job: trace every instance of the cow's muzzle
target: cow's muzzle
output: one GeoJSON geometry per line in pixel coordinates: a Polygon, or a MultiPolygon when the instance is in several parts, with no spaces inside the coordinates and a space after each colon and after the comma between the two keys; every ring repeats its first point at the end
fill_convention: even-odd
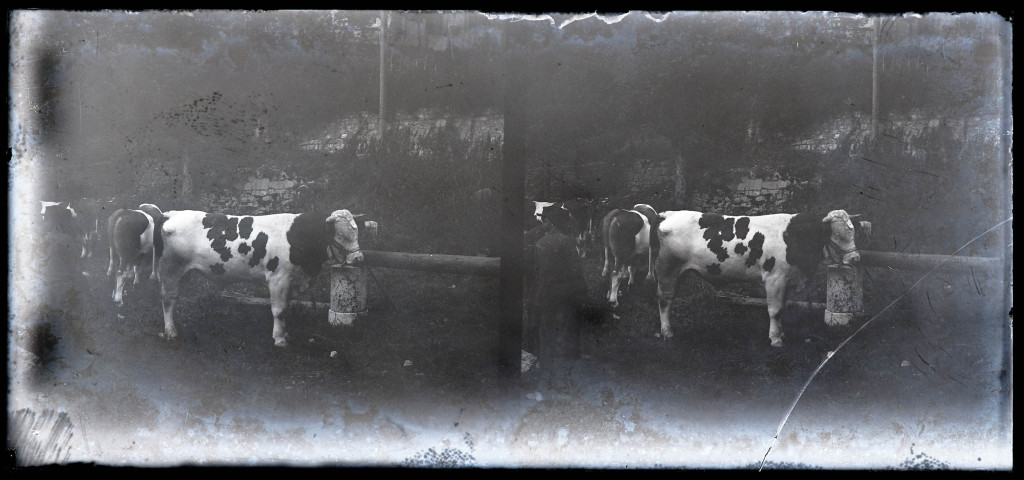
{"type": "Polygon", "coordinates": [[[351,265],[360,265],[363,261],[363,255],[361,251],[358,247],[352,250],[347,249],[336,241],[333,240],[329,248],[329,256],[331,261],[336,264],[351,265]]]}
{"type": "Polygon", "coordinates": [[[350,265],[357,266],[362,264],[364,259],[362,252],[358,250],[349,252],[345,257],[344,263],[350,265]]]}
{"type": "Polygon", "coordinates": [[[844,265],[855,266],[859,264],[861,259],[858,249],[855,247],[851,249],[845,249],[830,239],[827,246],[830,256],[833,261],[837,261],[839,265],[844,265]]]}

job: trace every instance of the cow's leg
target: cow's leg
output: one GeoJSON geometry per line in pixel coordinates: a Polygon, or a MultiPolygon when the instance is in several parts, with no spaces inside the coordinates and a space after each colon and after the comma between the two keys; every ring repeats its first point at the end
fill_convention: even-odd
{"type": "Polygon", "coordinates": [[[116,268],[115,279],[115,287],[113,297],[114,302],[119,306],[123,306],[123,298],[125,286],[132,267],[126,256],[120,255],[119,251],[117,255],[119,262],[116,268]]]}
{"type": "MultiPolygon", "coordinates": [[[[112,276],[115,271],[115,260],[116,256],[115,247],[112,240],[109,249],[110,258],[108,266],[107,276],[112,276]]],[[[118,264],[120,261],[118,258],[117,260],[118,264]]]]}
{"type": "Polygon", "coordinates": [[[108,249],[109,247],[110,260],[108,265],[107,276],[114,275],[115,267],[116,250],[115,241],[116,238],[115,231],[116,220],[123,211],[122,209],[114,212],[108,220],[107,225],[108,249]]]}
{"type": "Polygon", "coordinates": [[[133,283],[133,285],[138,285],[140,282],[140,276],[138,272],[139,267],[140,263],[137,259],[136,261],[133,261],[132,268],[134,278],[133,283]]]}
{"type": "Polygon", "coordinates": [[[274,323],[272,333],[274,341],[274,345],[278,347],[287,347],[287,341],[286,322],[283,317],[288,304],[289,286],[289,281],[287,277],[283,276],[279,276],[270,279],[268,283],[270,293],[271,309],[273,316],[274,323]]]}
{"type": "Polygon", "coordinates": [[[628,273],[628,269],[624,267],[618,267],[612,271],[610,282],[610,286],[608,294],[608,300],[613,308],[618,307],[618,301],[617,299],[621,281],[628,273]]]}
{"type": "Polygon", "coordinates": [[[602,272],[601,274],[603,278],[609,274],[610,265],[612,256],[613,256],[611,248],[606,241],[604,247],[604,262],[602,272]]]}
{"type": "Polygon", "coordinates": [[[648,263],[647,274],[645,278],[646,281],[651,281],[655,279],[654,264],[653,249],[648,248],[647,255],[648,259],[648,263]]]}
{"type": "Polygon", "coordinates": [[[151,252],[152,260],[152,269],[150,277],[150,280],[159,280],[159,261],[156,255],[155,250],[151,252]]]}
{"type": "Polygon", "coordinates": [[[677,281],[681,273],[681,265],[671,260],[659,258],[655,266],[657,270],[657,291],[660,325],[661,334],[663,338],[671,338],[673,335],[671,327],[670,318],[671,307],[673,302],[677,286],[677,281]]]}
{"type": "Polygon", "coordinates": [[[113,299],[117,306],[123,306],[123,297],[124,293],[125,285],[129,271],[124,269],[123,271],[119,271],[116,277],[114,293],[113,299]]]}
{"type": "Polygon", "coordinates": [[[178,288],[180,279],[184,273],[183,268],[174,261],[169,261],[165,260],[161,265],[164,271],[160,272],[161,284],[161,301],[163,310],[164,322],[164,337],[169,340],[174,339],[177,335],[176,328],[173,317],[174,309],[179,292],[178,288]]]}
{"type": "Polygon", "coordinates": [[[769,337],[772,347],[782,347],[784,334],[781,327],[780,315],[785,305],[786,281],[784,276],[780,275],[769,276],[764,279],[767,300],[769,319],[769,337]]]}

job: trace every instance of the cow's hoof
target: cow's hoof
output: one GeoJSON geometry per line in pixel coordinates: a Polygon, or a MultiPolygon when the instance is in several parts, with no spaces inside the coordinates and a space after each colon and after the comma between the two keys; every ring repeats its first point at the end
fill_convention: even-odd
{"type": "Polygon", "coordinates": [[[661,336],[666,339],[669,338],[673,337],[673,333],[670,331],[664,331],[664,329],[661,333],[661,336]]]}
{"type": "Polygon", "coordinates": [[[771,346],[775,348],[780,348],[784,346],[783,341],[780,337],[780,339],[775,339],[771,341],[771,346]]]}
{"type": "Polygon", "coordinates": [[[275,347],[286,347],[288,346],[287,341],[286,339],[275,339],[275,344],[274,342],[275,347]]]}

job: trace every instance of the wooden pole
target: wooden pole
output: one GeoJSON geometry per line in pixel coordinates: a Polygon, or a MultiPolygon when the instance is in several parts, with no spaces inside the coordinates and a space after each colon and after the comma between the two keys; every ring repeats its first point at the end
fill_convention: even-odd
{"type": "Polygon", "coordinates": [[[389,17],[388,13],[382,10],[380,13],[380,20],[381,24],[380,28],[379,45],[380,52],[379,59],[379,105],[378,128],[378,132],[382,137],[386,124],[386,113],[387,101],[385,75],[385,56],[386,46],[387,24],[389,17]]]}
{"type": "Polygon", "coordinates": [[[873,53],[872,76],[872,105],[871,128],[871,141],[874,142],[877,136],[878,124],[879,96],[878,47],[881,17],[876,16],[873,20],[873,30],[872,49],[873,53]]]}
{"type": "Polygon", "coordinates": [[[971,257],[928,254],[910,254],[895,252],[860,251],[861,261],[860,266],[893,269],[925,271],[935,268],[935,272],[946,273],[971,273],[971,271],[982,273],[997,271],[1004,266],[1002,260],[997,257],[971,257]]]}
{"type": "MultiPolygon", "coordinates": [[[[767,298],[757,298],[728,295],[718,295],[716,298],[727,303],[744,306],[758,306],[767,307],[767,298]]],[[[826,303],[806,301],[786,300],[786,307],[794,307],[816,309],[826,309],[826,303]]]]}
{"type": "MultiPolygon", "coordinates": [[[[245,305],[262,306],[269,306],[271,303],[270,298],[264,297],[252,297],[224,292],[221,296],[236,303],[245,305]]],[[[290,300],[290,304],[300,305],[306,308],[318,308],[329,307],[328,303],[315,302],[302,300],[290,300]]]]}
{"type": "Polygon", "coordinates": [[[523,302],[524,285],[523,278],[523,238],[524,212],[522,207],[525,196],[524,167],[527,156],[526,149],[526,137],[525,86],[528,82],[520,60],[529,56],[520,54],[523,46],[515,40],[527,30],[526,21],[512,21],[505,24],[502,32],[504,77],[503,94],[503,126],[504,130],[502,150],[502,203],[500,251],[501,257],[499,347],[497,362],[503,378],[514,381],[519,380],[522,366],[523,302]]]}
{"type": "Polygon", "coordinates": [[[418,254],[398,252],[388,252],[363,250],[364,262],[364,267],[375,267],[393,269],[426,271],[440,273],[487,276],[500,277],[502,263],[500,258],[486,257],[431,254],[418,254]]]}

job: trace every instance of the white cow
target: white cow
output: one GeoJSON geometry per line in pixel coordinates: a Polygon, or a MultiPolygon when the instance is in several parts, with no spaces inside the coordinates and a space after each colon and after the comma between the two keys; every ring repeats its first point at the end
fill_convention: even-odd
{"type": "Polygon", "coordinates": [[[178,335],[172,314],[178,295],[178,282],[188,271],[197,270],[219,283],[228,283],[243,280],[257,280],[268,284],[274,322],[272,337],[276,346],[287,347],[287,335],[283,315],[292,294],[305,290],[327,262],[351,264],[361,264],[363,258],[358,241],[357,217],[346,210],[337,210],[330,214],[288,213],[255,216],[229,215],[191,210],[168,211],[157,236],[163,247],[159,263],[164,319],[164,335],[170,340],[178,335]]]}
{"type": "Polygon", "coordinates": [[[669,316],[679,276],[688,271],[693,271],[714,282],[753,281],[763,284],[766,290],[769,319],[769,338],[772,346],[781,348],[783,336],[779,315],[785,304],[788,283],[793,280],[799,291],[819,264],[826,260],[839,264],[857,264],[861,260],[855,242],[855,228],[870,228],[869,222],[852,222],[855,217],[842,210],[834,210],[825,215],[801,213],[754,216],[729,216],[691,211],[670,211],[659,214],[658,222],[651,235],[652,254],[655,258],[655,273],[658,283],[658,301],[662,336],[666,338],[673,336],[669,316]]]}

